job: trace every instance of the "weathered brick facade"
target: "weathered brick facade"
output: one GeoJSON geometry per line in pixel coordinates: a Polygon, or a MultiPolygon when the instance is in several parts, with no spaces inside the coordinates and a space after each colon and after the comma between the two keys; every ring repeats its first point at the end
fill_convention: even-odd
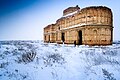
{"type": "Polygon", "coordinates": [[[108,7],[98,6],[94,6],[88,7],[81,9],[77,6],[75,7],[70,7],[64,10],[63,12],[63,16],[59,19],[57,20],[55,24],[51,24],[44,28],[44,42],[62,43],[64,40],[64,43],[69,44],[73,44],[76,40],[76,44],[83,45],[81,44],[88,45],[108,45],[112,44],[113,38],[113,17],[111,9],[107,8],[108,7]]]}

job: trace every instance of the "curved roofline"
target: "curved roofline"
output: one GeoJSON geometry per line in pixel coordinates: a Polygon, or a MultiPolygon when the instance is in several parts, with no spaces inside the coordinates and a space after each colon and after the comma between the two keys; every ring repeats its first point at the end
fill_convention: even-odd
{"type": "Polygon", "coordinates": [[[110,11],[112,10],[108,7],[104,6],[90,6],[88,7],[82,8],[81,11],[83,10],[90,9],[94,8],[94,9],[98,8],[107,9],[110,11]]]}
{"type": "MultiPolygon", "coordinates": [[[[81,12],[85,10],[92,9],[105,9],[111,12],[112,14],[112,10],[108,7],[104,6],[88,6],[90,7],[85,7],[77,11],[81,12]]],[[[72,15],[70,15],[66,17],[62,17],[55,21],[57,22],[54,24],[50,24],[44,28],[50,27],[48,26],[52,25],[57,25],[55,24],[61,20],[61,19],[68,18],[70,16],[72,15]]],[[[73,7],[68,7],[67,9],[71,8],[75,8],[73,7]]],[[[64,12],[66,10],[65,8],[64,12]]],[[[78,7],[77,5],[76,7],[78,7]]]]}
{"type": "Polygon", "coordinates": [[[69,10],[72,9],[77,8],[75,9],[79,9],[81,8],[77,5],[74,7],[69,7],[64,10],[63,9],[63,13],[64,13],[69,10]]]}

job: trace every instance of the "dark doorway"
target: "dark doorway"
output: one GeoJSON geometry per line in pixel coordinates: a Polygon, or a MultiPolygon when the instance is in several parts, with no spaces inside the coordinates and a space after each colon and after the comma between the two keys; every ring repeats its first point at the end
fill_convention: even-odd
{"type": "Polygon", "coordinates": [[[78,31],[78,45],[82,45],[82,31],[80,31],[82,30],[78,31]]]}
{"type": "Polygon", "coordinates": [[[62,33],[62,34],[61,38],[64,43],[65,40],[65,33],[62,33]]]}
{"type": "Polygon", "coordinates": [[[56,42],[58,39],[58,34],[56,32],[56,42]]]}
{"type": "Polygon", "coordinates": [[[44,37],[45,41],[46,39],[46,34],[44,37]]]}
{"type": "Polygon", "coordinates": [[[50,41],[50,34],[49,36],[49,43],[50,41]]]}

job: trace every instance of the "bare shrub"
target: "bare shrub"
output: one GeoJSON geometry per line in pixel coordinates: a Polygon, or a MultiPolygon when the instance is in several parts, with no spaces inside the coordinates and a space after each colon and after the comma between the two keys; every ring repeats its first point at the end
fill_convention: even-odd
{"type": "Polygon", "coordinates": [[[63,55],[57,54],[49,54],[51,55],[47,55],[47,57],[43,57],[44,63],[47,65],[45,66],[49,65],[52,66],[53,64],[54,63],[63,64],[65,61],[63,57],[61,56],[63,55]]]}
{"type": "Polygon", "coordinates": [[[8,62],[4,62],[0,64],[0,68],[5,68],[9,63],[8,62]]]}
{"type": "Polygon", "coordinates": [[[103,69],[102,68],[103,74],[105,78],[104,80],[116,80],[113,76],[113,74],[108,72],[107,70],[103,69]]]}
{"type": "Polygon", "coordinates": [[[36,55],[36,52],[32,51],[30,52],[25,53],[27,54],[22,54],[22,60],[24,63],[28,63],[33,61],[36,55]]]}

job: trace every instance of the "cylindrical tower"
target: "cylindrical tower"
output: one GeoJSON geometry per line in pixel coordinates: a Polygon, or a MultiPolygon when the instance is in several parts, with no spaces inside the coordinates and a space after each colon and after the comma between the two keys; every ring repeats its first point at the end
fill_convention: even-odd
{"type": "Polygon", "coordinates": [[[81,10],[81,11],[84,15],[84,19],[85,23],[84,21],[85,24],[82,31],[83,35],[82,34],[83,39],[82,43],[84,44],[93,45],[107,45],[112,44],[113,36],[112,38],[113,34],[113,17],[111,9],[110,9],[106,7],[100,6],[96,7],[88,7],[81,10]]]}

